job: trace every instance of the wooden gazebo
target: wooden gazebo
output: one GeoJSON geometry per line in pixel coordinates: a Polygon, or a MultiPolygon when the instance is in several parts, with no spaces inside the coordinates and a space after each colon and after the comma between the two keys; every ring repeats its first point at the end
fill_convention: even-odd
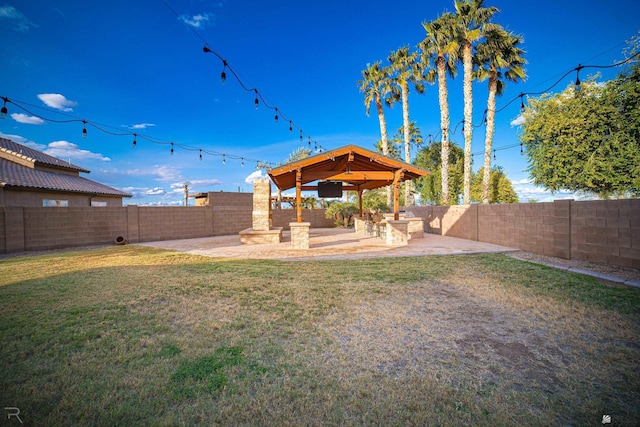
{"type": "Polygon", "coordinates": [[[296,187],[297,222],[302,222],[301,192],[318,190],[319,185],[326,183],[342,183],[341,191],[357,191],[359,198],[360,217],[363,217],[362,194],[364,190],[389,186],[393,186],[394,202],[394,218],[398,220],[399,208],[399,187],[402,182],[428,175],[428,171],[412,165],[354,145],[349,145],[328,151],[294,162],[277,167],[268,171],[268,176],[281,191],[296,187]]]}

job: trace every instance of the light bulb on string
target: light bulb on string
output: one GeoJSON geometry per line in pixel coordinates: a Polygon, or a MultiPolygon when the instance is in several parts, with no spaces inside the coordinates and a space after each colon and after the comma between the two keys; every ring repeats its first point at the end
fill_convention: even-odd
{"type": "Polygon", "coordinates": [[[255,109],[257,110],[259,106],[258,94],[258,90],[256,89],[254,89],[256,96],[254,100],[255,109]]]}
{"type": "Polygon", "coordinates": [[[521,113],[524,113],[525,111],[525,107],[523,99],[524,95],[522,92],[520,95],[521,100],[521,104],[520,109],[521,113]]]}
{"type": "Polygon", "coordinates": [[[496,158],[496,151],[494,148],[493,153],[493,159],[495,162],[496,158]]]}
{"type": "Polygon", "coordinates": [[[290,120],[289,119],[290,124],[289,128],[289,132],[292,133],[293,129],[292,125],[292,121],[290,120]]]}
{"type": "Polygon", "coordinates": [[[202,161],[203,158],[202,153],[202,149],[198,150],[200,151],[199,155],[199,159],[202,161]]]}
{"type": "Polygon", "coordinates": [[[308,140],[308,145],[311,146],[311,139],[309,135],[308,140]]]}
{"type": "Polygon", "coordinates": [[[135,148],[137,144],[137,134],[135,133],[133,134],[134,138],[132,144],[133,148],[135,148]]]}
{"type": "Polygon", "coordinates": [[[244,160],[245,159],[241,158],[241,166],[244,167],[245,165],[244,160]]]}
{"type": "Polygon", "coordinates": [[[228,64],[227,64],[226,60],[223,60],[223,70],[222,70],[220,78],[221,78],[221,84],[226,84],[226,73],[225,71],[228,64]]]}
{"type": "Polygon", "coordinates": [[[174,143],[172,142],[169,144],[171,145],[170,154],[173,155],[174,153],[174,143]]]}
{"type": "Polygon", "coordinates": [[[575,89],[576,91],[580,91],[581,89],[581,82],[579,77],[579,73],[580,71],[583,67],[580,63],[577,68],[576,66],[576,76],[575,89]]]}
{"type": "Polygon", "coordinates": [[[225,155],[223,153],[222,158],[222,164],[225,165],[226,163],[225,155]]]}
{"type": "Polygon", "coordinates": [[[301,142],[303,139],[303,133],[301,129],[300,131],[300,135],[299,137],[301,142]]]}
{"type": "Polygon", "coordinates": [[[87,138],[87,131],[86,127],[87,121],[85,120],[83,120],[83,125],[82,136],[83,138],[87,138]]]}
{"type": "Polygon", "coordinates": [[[523,145],[521,141],[520,146],[520,154],[523,154],[524,153],[523,149],[523,145]]]}
{"type": "Polygon", "coordinates": [[[276,106],[275,111],[276,111],[274,119],[275,123],[277,124],[279,120],[278,113],[278,109],[276,106]]]}
{"type": "Polygon", "coordinates": [[[9,99],[6,97],[2,97],[2,99],[4,103],[2,108],[0,111],[0,118],[5,119],[6,119],[8,112],[8,110],[6,106],[7,102],[9,102],[9,99]]]}

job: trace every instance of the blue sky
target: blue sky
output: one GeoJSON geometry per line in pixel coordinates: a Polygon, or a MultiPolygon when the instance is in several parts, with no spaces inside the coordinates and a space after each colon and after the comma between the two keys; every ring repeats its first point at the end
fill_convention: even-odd
{"type": "MultiPolygon", "coordinates": [[[[134,194],[127,204],[182,204],[182,184],[189,181],[191,191],[252,191],[251,177],[258,173],[255,160],[279,163],[301,145],[298,128],[291,133],[282,113],[304,132],[304,146],[309,138],[327,150],[352,143],[370,149],[380,137],[377,116],[367,117],[357,83],[366,64],[386,59],[390,51],[406,45],[415,46],[425,36],[421,22],[434,19],[445,10],[453,10],[453,1],[366,0],[309,2],[305,1],[153,0],[101,2],[0,0],[0,94],[39,115],[56,120],[88,120],[87,137],[82,139],[82,122],[61,123],[42,121],[9,102],[9,116],[0,122],[0,134],[91,170],[89,178],[134,194]],[[222,63],[215,55],[202,53],[203,39],[230,64],[249,88],[256,87],[267,102],[282,111],[278,124],[274,122],[274,111],[254,104],[255,93],[245,91],[227,71],[227,83],[221,84],[222,63]],[[138,137],[135,149],[132,145],[133,137],[104,134],[94,124],[112,133],[138,133],[162,144],[138,137]],[[173,156],[169,142],[175,142],[173,156]]],[[[485,3],[502,9],[495,21],[524,36],[528,81],[509,85],[497,104],[499,108],[522,92],[540,92],[578,65],[608,65],[621,60],[624,44],[640,30],[640,4],[637,0],[601,1],[494,0],[485,3]]],[[[528,184],[526,159],[518,147],[500,151],[500,147],[518,144],[518,128],[511,123],[518,118],[520,104],[518,100],[498,114],[495,134],[496,163],[505,169],[522,201],[546,199],[552,194],[528,184]]],[[[410,114],[425,136],[439,132],[439,111],[436,86],[428,86],[426,94],[410,96],[410,114]]],[[[449,82],[452,129],[462,118],[462,77],[449,82]]],[[[486,83],[474,84],[474,123],[480,123],[486,104],[486,83]]],[[[485,131],[482,125],[473,131],[474,171],[482,164],[485,131]]],[[[403,122],[400,105],[386,111],[390,137],[403,122]]],[[[552,91],[560,91],[576,78],[572,73],[552,91]]],[[[614,78],[618,69],[602,70],[602,79],[614,78]]],[[[451,138],[462,145],[460,128],[451,138]]],[[[591,70],[584,69],[579,77],[585,79],[591,70]]]]}

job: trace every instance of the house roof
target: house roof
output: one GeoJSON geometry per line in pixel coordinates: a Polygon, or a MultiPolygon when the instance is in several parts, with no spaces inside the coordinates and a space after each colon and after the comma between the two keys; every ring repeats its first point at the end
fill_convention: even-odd
{"type": "Polygon", "coordinates": [[[401,181],[413,179],[428,175],[428,171],[415,166],[354,145],[348,145],[337,149],[332,150],[275,168],[268,171],[269,176],[280,190],[285,190],[296,186],[296,175],[299,168],[301,172],[301,184],[303,190],[311,190],[316,188],[304,185],[317,181],[339,181],[352,185],[354,189],[373,189],[390,185],[396,177],[401,181]]]}
{"type": "Polygon", "coordinates": [[[124,192],[88,179],[76,174],[69,174],[68,170],[90,172],[78,166],[68,163],[9,140],[0,138],[0,150],[17,154],[22,159],[32,160],[36,164],[44,164],[65,169],[68,173],[57,173],[51,169],[41,170],[29,167],[0,156],[0,186],[9,189],[23,189],[68,192],[120,197],[133,197],[129,194],[124,192]]]}
{"type": "Polygon", "coordinates": [[[5,138],[0,138],[0,151],[16,157],[25,160],[38,164],[79,172],[90,173],[90,171],[86,169],[68,162],[49,155],[39,151],[5,138]]]}

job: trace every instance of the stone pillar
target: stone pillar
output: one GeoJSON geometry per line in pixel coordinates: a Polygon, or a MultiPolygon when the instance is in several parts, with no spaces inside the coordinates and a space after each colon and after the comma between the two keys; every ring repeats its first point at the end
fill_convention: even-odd
{"type": "Polygon", "coordinates": [[[355,232],[358,234],[366,234],[366,218],[362,217],[354,217],[354,224],[355,232]]]}
{"type": "Polygon", "coordinates": [[[405,220],[386,220],[386,244],[390,246],[404,246],[408,245],[408,227],[409,221],[405,220]]]}
{"type": "Polygon", "coordinates": [[[292,249],[309,249],[309,240],[310,222],[290,222],[291,238],[292,249]]]}
{"type": "Polygon", "coordinates": [[[270,204],[271,192],[271,186],[269,178],[261,178],[254,181],[253,205],[252,218],[252,227],[254,231],[267,231],[271,229],[272,223],[271,202],[270,204]]]}

